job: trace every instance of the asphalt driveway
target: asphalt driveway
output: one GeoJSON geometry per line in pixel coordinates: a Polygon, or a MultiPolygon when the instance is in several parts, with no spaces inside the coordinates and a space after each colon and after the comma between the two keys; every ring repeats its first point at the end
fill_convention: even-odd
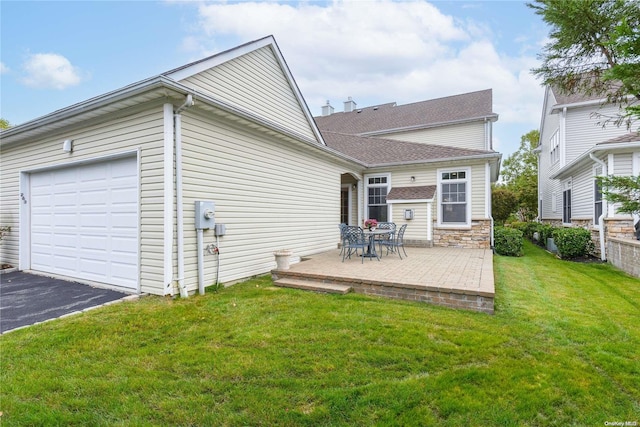
{"type": "Polygon", "coordinates": [[[17,271],[0,275],[0,333],[24,326],[55,318],[71,313],[97,306],[129,296],[128,294],[106,289],[96,288],[89,285],[20,272],[17,271]]]}

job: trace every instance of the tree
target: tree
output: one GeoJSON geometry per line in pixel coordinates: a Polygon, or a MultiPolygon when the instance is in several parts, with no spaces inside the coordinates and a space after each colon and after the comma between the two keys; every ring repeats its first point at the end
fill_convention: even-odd
{"type": "Polygon", "coordinates": [[[519,149],[507,158],[504,162],[501,174],[505,187],[515,194],[517,201],[517,208],[515,212],[521,221],[529,221],[534,219],[537,214],[538,197],[537,188],[538,182],[537,159],[537,155],[534,151],[539,142],[539,130],[532,130],[521,137],[519,149]]]}
{"type": "Polygon", "coordinates": [[[0,118],[0,129],[7,129],[11,126],[8,120],[4,119],[5,118],[0,118]]]}
{"type": "Polygon", "coordinates": [[[620,203],[616,210],[621,213],[626,213],[640,215],[640,176],[604,176],[597,178],[602,189],[602,193],[605,199],[611,203],[620,203]]]}
{"type": "Polygon", "coordinates": [[[492,187],[492,217],[497,224],[504,224],[509,217],[518,210],[518,200],[516,194],[504,185],[496,185],[492,187]]]}
{"type": "Polygon", "coordinates": [[[543,61],[541,66],[532,70],[535,75],[542,78],[545,85],[550,85],[567,94],[576,93],[587,95],[600,95],[608,100],[627,107],[627,114],[614,119],[617,126],[625,122],[630,127],[634,115],[640,117],[640,108],[634,105],[640,98],[640,2],[635,0],[536,0],[528,4],[545,22],[551,26],[550,41],[544,48],[540,57],[543,61]],[[633,95],[636,100],[629,100],[627,95],[633,95]]]}

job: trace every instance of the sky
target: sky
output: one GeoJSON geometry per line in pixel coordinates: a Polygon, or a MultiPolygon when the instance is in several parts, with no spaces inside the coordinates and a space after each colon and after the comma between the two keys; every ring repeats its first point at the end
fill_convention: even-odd
{"type": "Polygon", "coordinates": [[[540,63],[538,55],[548,39],[548,27],[522,1],[372,1],[366,0],[322,2],[317,1],[217,2],[177,0],[162,1],[12,1],[0,0],[0,116],[16,126],[57,110],[265,36],[273,34],[313,116],[320,115],[322,106],[329,100],[336,112],[343,111],[343,103],[349,96],[361,107],[392,102],[404,104],[486,89],[493,89],[493,110],[500,118],[494,125],[494,148],[506,157],[518,149],[522,135],[539,128],[544,89],[529,71],[540,63]]]}

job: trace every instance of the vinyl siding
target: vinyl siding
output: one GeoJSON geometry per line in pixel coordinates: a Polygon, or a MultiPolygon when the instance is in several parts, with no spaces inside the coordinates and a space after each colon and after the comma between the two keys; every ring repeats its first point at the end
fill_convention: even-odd
{"type": "MultiPolygon", "coordinates": [[[[420,186],[437,185],[437,170],[471,167],[471,212],[472,220],[486,219],[485,212],[486,185],[485,178],[485,163],[480,161],[467,163],[456,163],[452,162],[410,167],[376,169],[367,173],[391,173],[391,187],[420,186]],[[415,177],[415,182],[411,182],[411,176],[415,177]]],[[[391,205],[391,213],[393,220],[399,228],[404,223],[408,224],[405,235],[405,239],[426,240],[426,225],[427,203],[395,203],[391,205]],[[404,209],[414,209],[414,220],[404,220],[404,209]]],[[[435,228],[438,213],[437,204],[439,191],[437,188],[432,208],[433,219],[435,228]]]]}
{"type": "Polygon", "coordinates": [[[393,133],[381,135],[378,136],[382,138],[412,142],[441,145],[466,149],[486,150],[485,141],[485,126],[483,122],[472,122],[453,125],[443,126],[413,131],[393,133]]]}
{"type": "MultiPolygon", "coordinates": [[[[197,289],[197,268],[196,236],[194,228],[194,201],[199,200],[210,200],[216,203],[215,222],[226,225],[226,235],[220,238],[220,282],[230,282],[267,272],[276,267],[273,251],[284,248],[292,250],[295,256],[302,256],[337,248],[339,234],[341,173],[349,172],[324,156],[316,155],[310,147],[282,141],[214,117],[207,117],[190,110],[183,114],[183,153],[185,225],[185,283],[190,290],[197,289]]],[[[216,256],[205,255],[205,285],[215,283],[216,256]]],[[[205,245],[215,241],[213,231],[208,229],[204,233],[205,245]]]]}
{"type": "Polygon", "coordinates": [[[602,124],[597,123],[605,119],[593,117],[593,113],[598,113],[608,116],[615,116],[619,111],[618,107],[614,106],[599,107],[595,106],[576,108],[568,108],[566,118],[566,165],[598,143],[620,136],[625,135],[628,131],[625,126],[616,126],[612,124],[608,124],[603,128],[602,124]]]}
{"type": "Polygon", "coordinates": [[[315,140],[316,138],[307,119],[303,113],[304,106],[300,105],[273,52],[268,45],[254,51],[182,80],[180,83],[250,112],[287,128],[309,139],[315,140]]]}
{"type": "Polygon", "coordinates": [[[142,292],[162,293],[163,266],[163,191],[163,114],[161,105],[155,104],[143,110],[139,109],[133,110],[123,117],[109,119],[80,128],[71,129],[39,139],[3,147],[1,159],[0,224],[12,226],[12,232],[0,244],[2,262],[7,262],[15,266],[19,266],[19,236],[21,232],[19,222],[20,184],[20,171],[29,171],[47,167],[62,167],[66,164],[82,161],[99,160],[105,156],[115,155],[140,149],[140,193],[139,254],[141,261],[140,283],[142,292]],[[68,138],[74,139],[73,154],[62,152],[62,141],[68,138]]]}
{"type": "MultiPolygon", "coordinates": [[[[581,170],[573,176],[572,185],[572,203],[571,210],[572,220],[579,219],[593,219],[594,203],[594,180],[593,167],[590,165],[581,170]]],[[[560,199],[560,207],[561,203],[562,199],[560,199]]]]}
{"type": "Polygon", "coordinates": [[[625,175],[633,175],[633,153],[622,153],[620,154],[614,154],[614,166],[613,171],[614,175],[622,176],[625,175]]]}
{"type": "Polygon", "coordinates": [[[542,200],[542,211],[540,214],[543,219],[560,218],[561,211],[553,212],[552,207],[552,200],[554,192],[556,193],[556,201],[559,188],[559,183],[554,180],[550,180],[550,176],[558,170],[560,166],[560,161],[551,165],[550,152],[550,139],[555,132],[559,131],[560,125],[559,114],[550,114],[551,108],[556,102],[555,98],[550,90],[547,89],[545,103],[546,109],[543,113],[543,120],[540,138],[542,149],[539,155],[539,181],[540,185],[538,198],[542,200]]]}

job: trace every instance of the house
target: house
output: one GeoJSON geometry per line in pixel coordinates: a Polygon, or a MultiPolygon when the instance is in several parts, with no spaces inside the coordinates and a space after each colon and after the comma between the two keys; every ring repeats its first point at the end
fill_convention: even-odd
{"type": "Polygon", "coordinates": [[[492,110],[492,90],[474,92],[404,105],[389,103],[359,109],[352,97],[344,102],[344,112],[336,112],[329,102],[322,109],[323,115],[315,119],[327,146],[356,159],[363,167],[363,180],[346,174],[342,176],[341,222],[359,226],[367,218],[395,222],[399,226],[409,223],[404,240],[410,244],[424,246],[449,246],[473,248],[490,248],[492,229],[491,208],[491,183],[497,181],[501,156],[492,149],[492,124],[499,118],[492,110]]]}
{"type": "Polygon", "coordinates": [[[490,124],[498,117],[491,112],[490,91],[466,96],[467,102],[479,96],[483,109],[460,115],[461,103],[433,100],[421,114],[434,115],[403,124],[395,134],[390,127],[351,134],[318,128],[273,37],[269,36],[79,103],[0,132],[0,225],[13,227],[0,246],[0,259],[23,270],[63,277],[129,292],[186,296],[213,283],[227,284],[270,271],[275,265],[273,252],[286,247],[298,258],[336,248],[339,238],[338,223],[343,219],[358,225],[365,214],[412,223],[411,237],[415,242],[488,247],[490,238],[490,182],[497,178],[500,155],[491,150],[490,124]],[[412,137],[418,142],[403,142],[412,137]]]}
{"type": "Polygon", "coordinates": [[[639,219],[617,212],[615,207],[604,200],[595,178],[600,175],[638,175],[640,171],[640,137],[637,132],[630,132],[625,126],[603,125],[602,121],[608,117],[613,117],[621,111],[617,105],[609,104],[601,97],[576,94],[565,94],[551,87],[546,87],[540,130],[540,143],[537,149],[539,166],[539,219],[544,222],[567,227],[578,226],[590,229],[598,252],[606,259],[608,250],[607,239],[632,239],[634,232],[634,224],[639,219]]]}

